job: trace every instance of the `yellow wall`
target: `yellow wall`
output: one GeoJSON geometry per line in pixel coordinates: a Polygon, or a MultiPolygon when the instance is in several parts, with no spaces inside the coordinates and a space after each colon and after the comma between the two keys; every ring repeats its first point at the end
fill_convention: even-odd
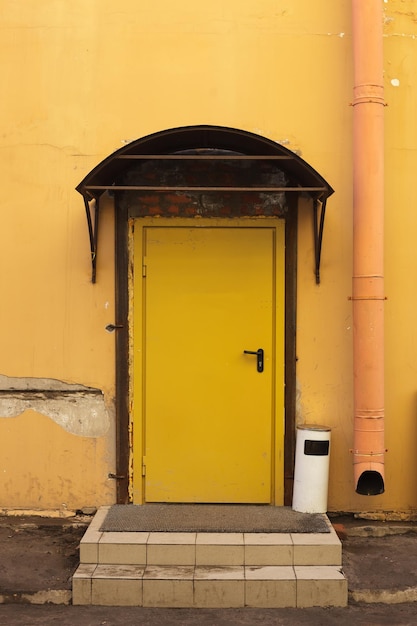
{"type": "Polygon", "coordinates": [[[413,0],[385,1],[386,167],[386,363],[387,454],[386,493],[379,498],[354,495],[350,450],[352,446],[351,285],[351,230],[352,180],[351,173],[352,83],[350,2],[295,0],[216,0],[209,2],[172,1],[48,0],[0,0],[0,63],[4,89],[1,101],[2,227],[0,231],[0,262],[2,278],[0,377],[53,379],[103,390],[109,426],[95,433],[92,415],[83,415],[87,436],[75,435],[33,409],[20,416],[0,418],[0,445],[17,453],[0,456],[0,471],[12,477],[0,491],[0,507],[29,508],[62,508],[61,483],[66,482],[65,505],[71,509],[114,501],[114,484],[106,475],[114,470],[114,337],[103,329],[114,320],[113,223],[110,206],[103,210],[97,285],[91,285],[87,231],[82,200],[73,188],[102,159],[131,140],[166,128],[196,124],[231,126],[264,135],[296,151],[326,178],[336,191],[328,203],[322,262],[322,285],[314,285],[311,218],[306,210],[300,218],[298,313],[298,420],[324,422],[333,428],[329,506],[333,510],[417,510],[416,342],[414,271],[417,266],[416,214],[412,192],[417,163],[417,52],[417,21],[413,0]],[[32,445],[48,454],[28,452],[32,445]]]}

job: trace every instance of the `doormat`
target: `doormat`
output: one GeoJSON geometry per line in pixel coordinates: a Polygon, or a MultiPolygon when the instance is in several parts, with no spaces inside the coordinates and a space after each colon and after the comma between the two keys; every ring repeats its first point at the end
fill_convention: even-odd
{"type": "Polygon", "coordinates": [[[330,527],[325,514],[310,514],[295,512],[289,507],[277,507],[266,505],[159,504],[147,504],[145,505],[114,505],[110,508],[100,529],[103,532],[215,532],[280,533],[330,533],[330,527]]]}

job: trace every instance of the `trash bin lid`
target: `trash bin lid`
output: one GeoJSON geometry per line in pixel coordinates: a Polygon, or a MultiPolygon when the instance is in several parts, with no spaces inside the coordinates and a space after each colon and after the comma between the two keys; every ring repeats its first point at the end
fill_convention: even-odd
{"type": "Polygon", "coordinates": [[[299,424],[301,425],[297,425],[297,429],[304,430],[319,431],[323,431],[327,432],[331,430],[329,426],[317,424],[299,424]]]}

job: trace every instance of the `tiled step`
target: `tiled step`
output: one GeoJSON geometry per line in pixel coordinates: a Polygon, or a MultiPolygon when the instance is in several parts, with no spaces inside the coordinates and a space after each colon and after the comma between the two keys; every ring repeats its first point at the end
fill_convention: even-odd
{"type": "Polygon", "coordinates": [[[211,565],[215,566],[254,565],[283,565],[341,566],[342,560],[341,542],[329,522],[329,533],[214,533],[120,532],[103,532],[99,531],[108,508],[103,507],[96,515],[85,534],[80,545],[80,562],[87,564],[156,565],[211,565]]]}
{"type": "Polygon", "coordinates": [[[98,605],[164,607],[228,608],[249,606],[269,608],[327,606],[347,606],[347,581],[337,566],[225,566],[221,567],[199,566],[154,566],[81,564],[73,577],[73,605],[98,605]]]}
{"type": "Polygon", "coordinates": [[[82,540],[80,547],[80,565],[73,579],[73,604],[84,604],[177,607],[278,607],[345,606],[347,602],[347,582],[341,571],[341,544],[331,525],[329,533],[314,534],[280,533],[128,533],[103,532],[99,530],[107,511],[104,507],[97,514],[82,540]]]}

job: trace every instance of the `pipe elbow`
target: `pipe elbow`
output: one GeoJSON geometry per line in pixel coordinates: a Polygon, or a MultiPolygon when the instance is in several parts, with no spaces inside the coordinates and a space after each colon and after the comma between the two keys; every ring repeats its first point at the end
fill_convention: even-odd
{"type": "Polygon", "coordinates": [[[373,496],[383,494],[385,490],[384,477],[383,471],[381,472],[376,469],[365,469],[364,471],[360,472],[357,478],[356,483],[356,492],[360,495],[373,496]]]}

